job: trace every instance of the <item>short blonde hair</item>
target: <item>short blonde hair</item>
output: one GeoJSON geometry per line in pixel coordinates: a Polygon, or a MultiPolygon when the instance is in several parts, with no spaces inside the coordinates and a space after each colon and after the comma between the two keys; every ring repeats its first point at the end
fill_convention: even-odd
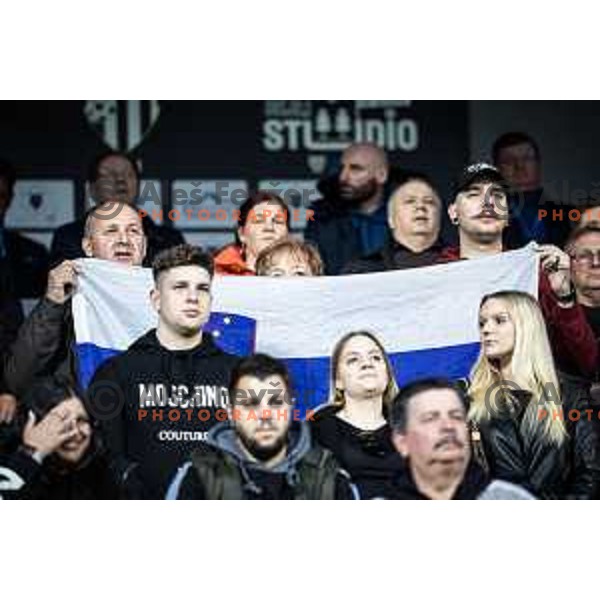
{"type": "Polygon", "coordinates": [[[322,276],[324,270],[322,260],[318,251],[312,244],[287,236],[274,242],[260,252],[258,255],[255,266],[255,271],[258,276],[265,276],[273,265],[274,261],[282,255],[288,254],[302,262],[306,263],[310,269],[313,276],[322,276]]]}

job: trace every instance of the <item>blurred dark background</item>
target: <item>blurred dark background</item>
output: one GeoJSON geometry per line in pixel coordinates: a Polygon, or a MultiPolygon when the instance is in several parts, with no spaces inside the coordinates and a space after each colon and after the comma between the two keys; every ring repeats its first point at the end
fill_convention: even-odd
{"type": "MultiPolygon", "coordinates": [[[[173,188],[182,189],[184,196],[193,189],[201,189],[208,199],[203,207],[219,206],[214,197],[216,182],[230,182],[229,188],[298,190],[297,206],[303,190],[313,190],[304,198],[317,199],[316,184],[320,178],[336,173],[341,150],[354,140],[374,141],[387,149],[393,167],[423,170],[432,176],[446,201],[454,175],[468,160],[489,159],[494,140],[505,131],[523,130],[536,138],[541,150],[544,183],[566,202],[578,189],[589,193],[597,179],[596,159],[600,145],[600,106],[597,102],[515,101],[70,101],[0,102],[0,155],[15,164],[19,178],[16,195],[5,225],[48,245],[54,228],[81,215],[86,207],[85,173],[87,165],[96,154],[111,147],[130,152],[139,160],[144,179],[141,201],[143,208],[168,210],[173,207],[173,188]]],[[[231,239],[228,226],[214,221],[182,220],[171,225],[182,228],[190,241],[215,247],[231,239]]],[[[227,208],[228,200],[225,193],[222,207],[227,208]]]]}

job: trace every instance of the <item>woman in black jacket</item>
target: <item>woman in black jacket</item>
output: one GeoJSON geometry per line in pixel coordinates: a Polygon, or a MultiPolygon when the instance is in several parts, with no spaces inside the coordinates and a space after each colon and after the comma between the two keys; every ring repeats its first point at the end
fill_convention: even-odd
{"type": "Polygon", "coordinates": [[[469,393],[471,400],[469,415],[472,424],[475,453],[493,478],[507,480],[522,485],[541,498],[593,498],[600,479],[597,460],[597,438],[595,424],[591,421],[598,416],[589,412],[588,398],[572,393],[564,393],[556,373],[543,317],[536,300],[527,293],[509,291],[484,296],[479,309],[479,324],[481,347],[480,355],[472,371],[469,393]]]}
{"type": "Polygon", "coordinates": [[[332,452],[342,467],[348,472],[359,491],[361,499],[382,498],[390,497],[394,491],[391,484],[403,467],[403,461],[391,442],[391,434],[387,416],[392,401],[398,389],[389,360],[381,343],[373,334],[365,331],[358,331],[347,334],[336,344],[331,361],[331,401],[314,414],[313,435],[318,443],[332,452]]]}
{"type": "Polygon", "coordinates": [[[82,396],[58,378],[49,378],[34,384],[23,398],[22,410],[15,424],[15,447],[12,452],[0,457],[1,472],[4,478],[1,495],[5,498],[22,499],[115,499],[119,497],[119,491],[106,462],[96,427],[85,407],[82,396]]]}

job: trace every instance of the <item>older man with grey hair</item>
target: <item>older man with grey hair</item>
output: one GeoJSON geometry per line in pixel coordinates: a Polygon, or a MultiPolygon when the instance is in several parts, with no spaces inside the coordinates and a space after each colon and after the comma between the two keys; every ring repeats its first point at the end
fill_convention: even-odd
{"type": "MultiPolygon", "coordinates": [[[[74,383],[77,379],[77,368],[74,350],[74,333],[71,306],[71,299],[77,288],[77,277],[81,267],[74,261],[66,260],[50,271],[45,295],[24,322],[5,360],[5,383],[10,393],[17,397],[21,396],[35,378],[56,373],[74,383]]],[[[146,240],[140,216],[135,208],[123,202],[106,201],[93,209],[87,216],[82,247],[85,256],[113,262],[128,266],[141,266],[146,252],[146,240]]]]}

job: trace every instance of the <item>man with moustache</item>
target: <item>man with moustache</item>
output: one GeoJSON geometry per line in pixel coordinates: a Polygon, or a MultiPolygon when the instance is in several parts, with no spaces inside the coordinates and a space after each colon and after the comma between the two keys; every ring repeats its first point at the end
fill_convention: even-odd
{"type": "Polygon", "coordinates": [[[498,480],[491,480],[472,458],[467,421],[467,400],[459,387],[449,381],[441,379],[427,379],[410,384],[402,389],[394,401],[391,413],[392,443],[405,460],[407,468],[395,482],[396,494],[393,499],[415,500],[420,499],[446,500],[457,499],[534,499],[526,490],[514,484],[498,480]]]}
{"type": "MultiPolygon", "coordinates": [[[[504,251],[503,232],[509,224],[509,212],[507,208],[507,196],[508,184],[498,169],[488,163],[474,163],[464,168],[455,182],[454,197],[448,208],[449,219],[458,229],[459,247],[446,247],[440,255],[439,262],[449,262],[464,259],[475,259],[496,255],[504,251]]],[[[544,315],[553,352],[558,368],[569,374],[589,376],[595,372],[597,360],[596,340],[582,309],[576,302],[576,295],[571,276],[569,255],[557,247],[550,245],[541,245],[536,248],[540,255],[539,303],[544,315]]]]}
{"type": "Polygon", "coordinates": [[[383,247],[387,234],[387,215],[385,189],[389,171],[387,156],[384,150],[373,144],[361,143],[352,145],[345,150],[341,159],[341,169],[338,176],[333,197],[319,200],[310,206],[314,213],[305,230],[305,239],[311,242],[317,247],[325,265],[325,274],[330,275],[339,274],[345,265],[354,259],[374,253],[383,247]]]}

